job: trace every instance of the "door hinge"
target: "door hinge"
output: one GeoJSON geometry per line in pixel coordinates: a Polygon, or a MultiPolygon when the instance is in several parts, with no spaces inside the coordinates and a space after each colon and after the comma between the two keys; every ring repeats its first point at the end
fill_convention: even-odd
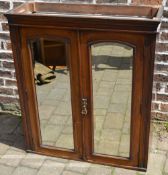
{"type": "Polygon", "coordinates": [[[88,112],[88,108],[87,110],[88,105],[87,98],[82,98],[81,101],[81,114],[84,116],[86,116],[88,112]]]}

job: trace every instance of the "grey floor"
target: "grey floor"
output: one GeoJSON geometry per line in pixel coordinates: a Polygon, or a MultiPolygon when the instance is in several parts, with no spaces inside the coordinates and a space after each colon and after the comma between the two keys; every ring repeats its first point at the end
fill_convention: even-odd
{"type": "Polygon", "coordinates": [[[161,129],[160,128],[159,124],[152,123],[150,138],[150,146],[148,167],[147,172],[141,172],[108,166],[101,165],[75,161],[47,156],[37,155],[38,154],[27,153],[25,150],[24,138],[21,125],[21,120],[16,116],[4,114],[0,114],[0,174],[3,175],[168,175],[168,133],[161,129]]]}

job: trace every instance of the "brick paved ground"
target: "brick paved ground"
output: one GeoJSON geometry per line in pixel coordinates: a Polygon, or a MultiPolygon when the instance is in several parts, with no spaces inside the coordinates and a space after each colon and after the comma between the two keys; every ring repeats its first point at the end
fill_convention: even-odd
{"type": "Polygon", "coordinates": [[[28,153],[26,153],[24,143],[24,139],[20,124],[21,122],[19,118],[15,116],[4,114],[0,114],[0,174],[3,175],[168,175],[168,138],[165,137],[166,133],[162,132],[163,139],[159,139],[155,131],[156,131],[153,126],[151,134],[152,136],[152,141],[150,144],[150,148],[148,168],[147,173],[145,173],[107,166],[100,165],[80,162],[76,161],[69,160],[44,156],[28,153]]]}

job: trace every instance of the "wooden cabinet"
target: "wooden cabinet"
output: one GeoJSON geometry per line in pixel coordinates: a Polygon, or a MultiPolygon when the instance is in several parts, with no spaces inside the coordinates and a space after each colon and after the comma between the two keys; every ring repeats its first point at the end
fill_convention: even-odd
{"type": "Polygon", "coordinates": [[[9,22],[15,64],[22,111],[27,150],[42,154],[72,159],[123,167],[132,169],[145,170],[147,165],[149,138],[150,119],[154,57],[155,44],[157,27],[160,21],[161,11],[156,8],[147,7],[123,6],[77,5],[41,3],[28,3],[6,14],[9,22]],[[51,66],[55,66],[52,72],[51,66]]]}

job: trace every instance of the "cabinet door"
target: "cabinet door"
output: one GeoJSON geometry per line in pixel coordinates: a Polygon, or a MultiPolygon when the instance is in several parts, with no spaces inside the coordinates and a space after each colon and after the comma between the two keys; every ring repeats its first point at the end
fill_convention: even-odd
{"type": "Polygon", "coordinates": [[[87,100],[88,110],[87,114],[83,116],[84,124],[83,130],[84,136],[84,141],[85,159],[92,162],[102,163],[135,169],[141,166],[140,163],[140,154],[141,144],[143,144],[140,133],[141,121],[141,108],[142,92],[143,70],[143,46],[143,38],[141,35],[112,32],[81,32],[81,57],[83,80],[83,97],[87,100]]]}
{"type": "Polygon", "coordinates": [[[72,31],[45,29],[40,29],[24,28],[21,30],[22,34],[21,42],[22,46],[22,54],[23,72],[25,92],[27,99],[27,109],[26,120],[31,129],[27,129],[30,139],[32,149],[37,152],[49,155],[55,155],[66,158],[77,159],[81,156],[81,126],[79,92],[78,50],[76,33],[72,31]]]}

